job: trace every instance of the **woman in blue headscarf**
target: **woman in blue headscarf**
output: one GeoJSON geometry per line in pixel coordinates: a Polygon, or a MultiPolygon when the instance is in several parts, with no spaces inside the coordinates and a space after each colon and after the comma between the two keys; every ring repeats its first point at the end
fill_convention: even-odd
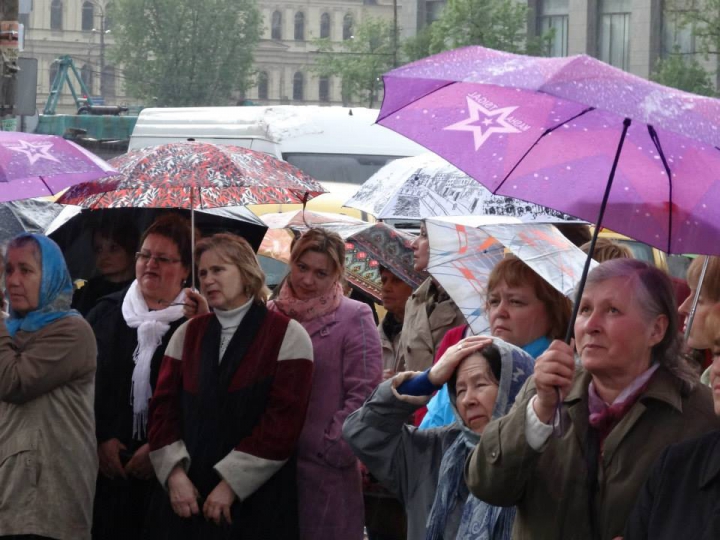
{"type": "Polygon", "coordinates": [[[4,262],[5,294],[8,304],[9,317],[0,324],[0,502],[0,538],[20,536],[24,538],[89,539],[97,465],[93,404],[96,346],[91,328],[78,313],[70,309],[72,285],[61,251],[53,241],[41,235],[23,234],[13,239],[8,246],[4,262]]]}
{"type": "Polygon", "coordinates": [[[343,435],[353,450],[373,475],[397,495],[405,507],[408,519],[408,538],[432,540],[509,540],[516,509],[490,506],[471,495],[464,481],[463,474],[466,458],[477,444],[486,425],[493,419],[501,417],[509,411],[520,389],[533,370],[533,358],[524,351],[499,339],[485,336],[471,336],[450,347],[431,369],[423,373],[404,372],[381,384],[360,410],[349,416],[344,424],[343,435]],[[455,420],[451,425],[422,431],[406,424],[408,417],[428,402],[432,393],[447,382],[455,420]]]}

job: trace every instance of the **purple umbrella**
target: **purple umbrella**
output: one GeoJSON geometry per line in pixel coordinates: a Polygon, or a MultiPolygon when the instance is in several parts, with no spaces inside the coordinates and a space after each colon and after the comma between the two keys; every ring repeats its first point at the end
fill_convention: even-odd
{"type": "Polygon", "coordinates": [[[90,152],[77,145],[58,136],[32,134],[17,132],[0,132],[0,202],[57,194],[64,189],[78,183],[116,174],[115,169],[90,152]]]}
{"type": "Polygon", "coordinates": [[[385,98],[378,122],[433,150],[496,193],[527,200],[606,226],[671,253],[718,253],[715,240],[720,230],[720,151],[720,100],[693,95],[652,83],[583,55],[566,58],[533,58],[477,47],[470,47],[435,55],[392,71],[385,76],[385,98]],[[605,201],[608,209],[603,218],[601,210],[605,201]]]}

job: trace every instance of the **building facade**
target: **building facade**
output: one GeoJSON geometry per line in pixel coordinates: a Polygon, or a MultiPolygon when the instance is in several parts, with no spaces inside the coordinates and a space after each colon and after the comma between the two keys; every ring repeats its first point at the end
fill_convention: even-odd
{"type": "MultiPolygon", "coordinates": [[[[672,6],[692,7],[692,0],[518,0],[529,4],[528,32],[534,36],[553,30],[547,53],[556,57],[585,53],[647,79],[660,57],[675,53],[699,59],[711,73],[717,71],[718,57],[705,58],[695,53],[697,45],[690,30],[681,24],[683,12],[672,6]]],[[[353,37],[353,31],[367,16],[395,21],[393,0],[257,0],[264,23],[262,38],[255,51],[256,84],[244,97],[258,104],[342,104],[340,77],[320,77],[311,70],[318,54],[312,40],[326,36],[338,44],[353,37]]],[[[107,15],[111,0],[34,0],[31,13],[19,16],[25,27],[25,49],[22,55],[38,58],[38,109],[43,110],[57,67],[55,60],[61,54],[71,54],[92,96],[101,96],[107,104],[143,105],[124,93],[122,68],[109,62],[107,52],[113,43],[112,22],[107,15]]],[[[445,2],[441,0],[399,0],[397,22],[400,39],[410,37],[439,17],[445,2]]],[[[72,96],[66,92],[60,99],[57,112],[73,113],[76,109],[72,96]]]]}
{"type": "MultiPolygon", "coordinates": [[[[337,105],[342,103],[340,79],[336,77],[320,77],[311,70],[317,56],[312,41],[324,36],[338,42],[352,38],[353,29],[367,16],[393,19],[393,5],[391,0],[365,0],[365,4],[356,0],[282,0],[259,0],[258,7],[264,19],[262,38],[255,51],[257,83],[244,97],[261,104],[288,104],[293,103],[337,105]]],[[[25,28],[25,45],[22,56],[36,58],[38,62],[38,85],[37,94],[38,110],[43,111],[58,67],[56,60],[60,55],[71,55],[91,96],[102,97],[106,104],[136,106],[143,105],[124,93],[122,66],[113,66],[108,57],[109,48],[113,45],[112,22],[107,14],[112,0],[34,0],[30,12],[19,17],[25,28]]],[[[75,101],[65,87],[55,112],[73,114],[76,110],[75,101]]]]}
{"type": "MultiPolygon", "coordinates": [[[[565,56],[579,54],[587,54],[641,77],[648,78],[660,58],[675,53],[700,61],[711,73],[718,69],[718,57],[712,56],[706,60],[703,55],[696,54],[697,48],[691,29],[681,24],[683,11],[693,8],[693,0],[517,0],[528,4],[529,10],[528,30],[530,35],[541,35],[550,30],[553,36],[547,52],[550,56],[565,56]]],[[[404,0],[400,19],[401,35],[406,38],[416,35],[418,31],[439,17],[444,2],[437,0],[404,0]]]]}
{"type": "MultiPolygon", "coordinates": [[[[71,56],[91,97],[101,97],[106,104],[116,105],[123,104],[131,106],[139,104],[124,93],[122,69],[109,61],[107,53],[113,43],[112,22],[107,14],[110,2],[106,0],[33,0],[31,12],[20,15],[20,21],[24,26],[24,49],[20,56],[36,58],[38,62],[38,76],[37,97],[38,109],[42,111],[47,101],[52,84],[58,69],[57,58],[61,55],[71,56]]],[[[73,97],[65,86],[58,102],[56,113],[75,113],[77,108],[73,97]]]]}
{"type": "Polygon", "coordinates": [[[316,47],[312,44],[314,39],[327,38],[338,43],[353,38],[353,31],[366,17],[381,18],[392,21],[394,16],[393,3],[387,0],[359,2],[355,0],[286,0],[281,3],[270,0],[259,0],[259,6],[264,22],[264,33],[255,54],[255,63],[258,74],[256,87],[249,91],[247,97],[253,101],[265,105],[298,103],[324,105],[342,105],[341,82],[338,77],[320,77],[311,69],[317,57],[316,47]]]}

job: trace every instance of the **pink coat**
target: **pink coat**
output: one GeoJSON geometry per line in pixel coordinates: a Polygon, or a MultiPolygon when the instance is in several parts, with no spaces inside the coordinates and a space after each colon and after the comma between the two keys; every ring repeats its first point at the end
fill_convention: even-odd
{"type": "MultiPolygon", "coordinates": [[[[314,351],[314,365],[313,384],[305,423],[298,445],[298,479],[301,540],[363,540],[364,512],[361,479],[357,460],[348,445],[342,438],[342,426],[347,416],[359,408],[382,379],[382,354],[379,336],[370,308],[362,303],[344,297],[338,309],[322,317],[301,323],[312,339],[314,351]]],[[[268,303],[269,309],[277,309],[272,301],[268,303]]]]}

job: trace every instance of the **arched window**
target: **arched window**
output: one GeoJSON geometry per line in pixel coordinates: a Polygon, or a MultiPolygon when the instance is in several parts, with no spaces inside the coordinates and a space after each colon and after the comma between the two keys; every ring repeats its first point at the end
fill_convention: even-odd
{"type": "Polygon", "coordinates": [[[59,67],[57,62],[52,62],[50,66],[49,73],[49,89],[52,89],[52,86],[55,79],[58,73],[59,67]]]}
{"type": "Polygon", "coordinates": [[[320,38],[330,38],[330,16],[328,13],[324,13],[321,15],[320,26],[320,38]]]}
{"type": "Polygon", "coordinates": [[[267,72],[260,72],[258,76],[258,99],[263,100],[267,100],[269,93],[269,78],[267,72]]]}
{"type": "Polygon", "coordinates": [[[304,41],[305,37],[305,18],[304,13],[300,12],[296,12],[294,20],[294,40],[299,41],[304,41]]]}
{"type": "Polygon", "coordinates": [[[100,90],[103,97],[114,97],[116,94],[116,79],[115,68],[112,66],[105,66],[101,74],[101,86],[100,90]]]}
{"type": "Polygon", "coordinates": [[[82,6],[81,25],[82,31],[89,31],[93,30],[94,26],[94,5],[90,2],[84,2],[82,6]]]}
{"type": "Polygon", "coordinates": [[[82,66],[80,72],[81,78],[87,89],[88,93],[93,94],[93,76],[92,65],[86,64],[82,66]]]}
{"type": "Polygon", "coordinates": [[[348,13],[344,16],[343,23],[343,40],[348,40],[352,38],[353,32],[353,18],[352,14],[348,13]]]}
{"type": "Polygon", "coordinates": [[[282,16],[279,10],[272,13],[271,30],[271,39],[278,40],[282,40],[282,16]]]}
{"type": "Polygon", "coordinates": [[[304,75],[300,72],[296,72],[293,78],[293,101],[304,101],[304,75]]]}
{"type": "Polygon", "coordinates": [[[51,7],[51,17],[50,24],[51,30],[62,30],[63,6],[61,0],[52,0],[51,7]]]}
{"type": "Polygon", "coordinates": [[[330,82],[328,76],[321,76],[319,79],[319,101],[324,102],[330,102],[330,82]]]}

